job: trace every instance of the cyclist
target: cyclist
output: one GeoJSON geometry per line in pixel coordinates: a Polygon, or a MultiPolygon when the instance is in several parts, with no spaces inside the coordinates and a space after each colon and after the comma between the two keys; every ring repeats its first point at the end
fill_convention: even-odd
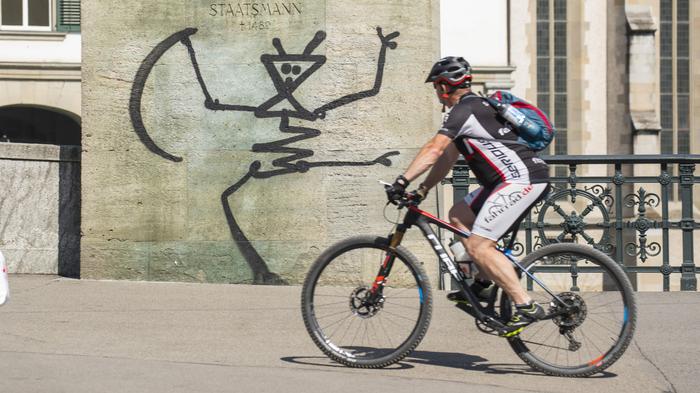
{"type": "MultiPolygon", "coordinates": [[[[434,64],[425,83],[433,83],[439,102],[450,110],[437,134],[423,146],[404,174],[399,176],[387,191],[388,201],[395,203],[404,196],[410,183],[429,170],[428,174],[413,195],[424,199],[429,190],[447,175],[461,153],[467,161],[481,186],[461,201],[457,201],[449,213],[450,222],[459,229],[472,231],[469,239],[461,239],[467,252],[478,266],[481,274],[495,281],[514,301],[516,308],[503,336],[509,337],[519,334],[524,327],[544,317],[546,313],[540,304],[534,303],[522,286],[510,261],[496,249],[497,241],[521,221],[533,205],[546,196],[549,191],[548,165],[528,146],[517,142],[518,137],[513,128],[486,100],[473,93],[471,89],[471,67],[463,57],[444,57],[434,64]]],[[[455,301],[467,301],[461,297],[461,291],[447,295],[449,299],[455,301]]],[[[489,284],[482,281],[476,292],[489,284]]]]}

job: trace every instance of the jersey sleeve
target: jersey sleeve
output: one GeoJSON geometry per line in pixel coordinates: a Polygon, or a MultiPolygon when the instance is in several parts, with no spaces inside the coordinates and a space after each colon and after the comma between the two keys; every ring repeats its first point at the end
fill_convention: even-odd
{"type": "Polygon", "coordinates": [[[472,113],[471,106],[461,103],[453,107],[453,108],[445,119],[441,127],[438,131],[438,133],[454,139],[461,135],[465,131],[464,128],[466,122],[472,113]]]}

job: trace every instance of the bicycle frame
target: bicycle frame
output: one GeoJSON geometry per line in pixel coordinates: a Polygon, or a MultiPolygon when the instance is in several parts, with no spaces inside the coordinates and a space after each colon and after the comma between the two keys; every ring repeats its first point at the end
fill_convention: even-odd
{"type": "MultiPolygon", "coordinates": [[[[413,205],[409,205],[403,223],[397,225],[396,231],[390,235],[390,250],[395,250],[400,244],[406,231],[414,225],[420,228],[423,234],[429,241],[440,262],[447,270],[459,285],[460,290],[472,306],[459,307],[468,312],[480,321],[498,325],[503,324],[491,316],[488,311],[492,304],[487,307],[482,306],[480,302],[468,286],[464,284],[464,275],[442,245],[430,225],[432,224],[449,231],[461,237],[468,238],[472,233],[461,230],[452,225],[413,205]]],[[[557,301],[566,307],[565,303],[539,280],[520,264],[518,260],[510,254],[510,250],[498,248],[518,270],[526,275],[535,282],[557,301]]],[[[377,293],[383,285],[391,270],[394,257],[393,253],[388,252],[372,287],[372,292],[377,293]]],[[[491,302],[496,300],[491,298],[491,302]]]]}

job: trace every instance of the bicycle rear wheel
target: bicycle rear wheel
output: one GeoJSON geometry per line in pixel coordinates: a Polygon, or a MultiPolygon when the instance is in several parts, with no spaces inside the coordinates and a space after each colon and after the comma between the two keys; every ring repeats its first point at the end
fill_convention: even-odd
{"type": "MultiPolygon", "coordinates": [[[[620,266],[608,256],[590,246],[578,244],[555,244],[538,249],[524,258],[522,265],[556,295],[567,304],[576,306],[574,310],[547,320],[543,320],[527,328],[517,336],[509,339],[509,343],[521,359],[534,368],[550,375],[576,377],[587,376],[604,370],[620,358],[630,343],[635,329],[637,311],[633,289],[628,278],[620,266]]],[[[535,282],[523,275],[522,281],[533,300],[541,304],[550,313],[565,309],[535,282]]],[[[501,307],[510,306],[509,302],[501,307]]]]}
{"type": "Polygon", "coordinates": [[[383,290],[378,298],[371,298],[370,290],[389,251],[388,239],[379,237],[361,236],[344,240],[330,247],[313,264],[306,278],[302,291],[302,314],[306,328],[314,342],[328,357],[347,366],[363,368],[382,368],[397,362],[410,353],[424,337],[431,317],[432,297],[428,278],[415,257],[400,245],[393,254],[393,265],[389,274],[384,280],[383,290]]]}

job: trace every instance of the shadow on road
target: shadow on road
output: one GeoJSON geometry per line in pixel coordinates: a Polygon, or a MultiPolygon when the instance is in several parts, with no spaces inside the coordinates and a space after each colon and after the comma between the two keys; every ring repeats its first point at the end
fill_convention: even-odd
{"type": "MultiPolygon", "coordinates": [[[[473,371],[479,371],[491,374],[513,374],[539,376],[546,376],[546,375],[532,369],[528,366],[524,364],[502,364],[488,363],[488,359],[482,357],[462,353],[446,352],[418,351],[414,351],[400,362],[385,368],[385,370],[401,370],[414,368],[415,364],[422,365],[445,367],[473,371]]],[[[327,367],[336,367],[343,368],[347,366],[338,364],[327,358],[322,356],[293,356],[280,358],[281,360],[289,363],[327,367]]],[[[589,377],[587,378],[606,378],[617,377],[617,374],[605,371],[589,377]]]]}

